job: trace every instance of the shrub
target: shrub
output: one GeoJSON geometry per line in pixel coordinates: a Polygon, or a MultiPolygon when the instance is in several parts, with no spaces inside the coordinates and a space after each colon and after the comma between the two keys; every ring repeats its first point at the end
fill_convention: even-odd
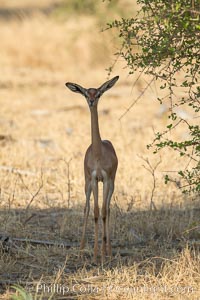
{"type": "MultiPolygon", "coordinates": [[[[167,147],[174,150],[183,158],[183,162],[187,161],[186,166],[178,171],[181,184],[177,184],[185,194],[193,192],[200,194],[200,132],[199,125],[180,116],[175,112],[174,108],[188,105],[197,114],[200,110],[200,88],[198,84],[200,75],[200,2],[197,0],[173,0],[168,1],[162,0],[137,0],[140,7],[136,17],[128,18],[123,18],[120,20],[115,20],[107,25],[109,29],[116,28],[121,42],[121,47],[116,55],[123,58],[126,62],[131,74],[138,70],[145,74],[151,75],[154,80],[161,80],[160,88],[166,92],[165,96],[157,98],[161,104],[166,97],[170,99],[169,122],[165,131],[156,133],[154,141],[146,147],[150,148],[154,146],[154,154],[160,150],[167,147]],[[180,142],[168,138],[167,133],[184,123],[190,134],[188,139],[180,142]],[[180,89],[184,89],[185,96],[181,98],[177,96],[180,89]],[[183,75],[182,79],[178,78],[177,73],[181,71],[183,75]]],[[[165,182],[171,181],[180,182],[166,175],[165,182]]]]}

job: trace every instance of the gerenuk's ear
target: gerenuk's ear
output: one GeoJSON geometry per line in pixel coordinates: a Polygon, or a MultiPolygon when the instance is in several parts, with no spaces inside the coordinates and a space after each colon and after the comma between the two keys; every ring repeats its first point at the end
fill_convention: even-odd
{"type": "Polygon", "coordinates": [[[71,91],[82,94],[84,97],[86,94],[86,89],[79,85],[74,83],[67,82],[65,85],[67,86],[65,87],[68,87],[71,91]]]}
{"type": "Polygon", "coordinates": [[[102,94],[109,89],[113,87],[113,86],[117,81],[119,78],[119,76],[116,76],[110,80],[105,82],[105,83],[100,86],[98,90],[99,90],[101,94],[102,94]]]}

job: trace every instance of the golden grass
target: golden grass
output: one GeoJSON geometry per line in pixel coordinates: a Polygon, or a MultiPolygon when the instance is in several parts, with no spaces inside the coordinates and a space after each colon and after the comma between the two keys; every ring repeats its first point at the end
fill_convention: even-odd
{"type": "MultiPolygon", "coordinates": [[[[8,246],[9,250],[1,249],[0,270],[1,299],[8,299],[13,292],[10,286],[18,283],[37,297],[43,294],[43,299],[114,299],[198,299],[200,279],[199,274],[199,201],[182,195],[173,184],[165,185],[163,179],[166,171],[177,171],[183,162],[170,151],[162,151],[161,162],[155,171],[156,187],[153,198],[157,211],[149,211],[153,182],[153,178],[143,165],[147,166],[142,158],[147,158],[154,167],[160,158],[146,149],[146,145],[152,141],[155,131],[162,130],[169,121],[164,117],[158,118],[159,104],[153,99],[157,97],[155,86],[151,87],[127,115],[119,121],[125,110],[142,91],[149,79],[144,76],[132,90],[132,82],[134,78],[127,77],[127,70],[121,68],[120,62],[114,71],[121,76],[118,84],[104,96],[99,105],[99,119],[102,138],[110,139],[114,144],[119,160],[115,191],[111,207],[111,227],[114,255],[112,261],[102,265],[92,264],[93,218],[91,211],[88,232],[88,240],[85,256],[81,262],[78,258],[78,246],[83,218],[84,196],[83,160],[85,151],[90,142],[90,118],[88,109],[84,99],[77,95],[69,92],[63,84],[67,81],[75,81],[87,87],[100,85],[108,77],[105,69],[113,60],[111,53],[115,52],[116,45],[113,36],[107,32],[101,34],[94,17],[81,17],[60,23],[46,17],[39,15],[28,19],[1,21],[0,32],[1,39],[0,60],[2,71],[0,86],[0,139],[1,149],[0,156],[1,208],[0,213],[1,233],[12,238],[8,246]],[[20,241],[14,238],[24,238],[62,243],[52,246],[20,241]],[[63,242],[69,243],[73,247],[65,248],[63,242]],[[65,296],[61,295],[65,288],[65,296]]],[[[187,133],[183,127],[174,133],[181,140],[187,133]]]]}

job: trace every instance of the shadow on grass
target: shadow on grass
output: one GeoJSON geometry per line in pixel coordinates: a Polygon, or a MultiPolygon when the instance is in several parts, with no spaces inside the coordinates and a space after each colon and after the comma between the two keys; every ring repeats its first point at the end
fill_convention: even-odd
{"type": "MultiPolygon", "coordinates": [[[[79,259],[79,252],[78,248],[82,229],[83,217],[83,211],[82,207],[74,207],[70,209],[58,208],[44,209],[40,210],[36,209],[29,209],[28,211],[21,209],[13,209],[0,211],[1,230],[0,234],[1,238],[0,281],[0,288],[2,292],[9,286],[15,284],[23,285],[23,283],[38,281],[45,276],[54,276],[62,267],[65,274],[74,273],[83,268],[90,269],[98,267],[92,263],[93,243],[93,232],[94,228],[92,211],[90,214],[88,224],[86,248],[83,259],[79,259]]],[[[122,265],[127,266],[150,259],[157,258],[156,263],[157,273],[161,262],[158,257],[171,259],[186,247],[199,250],[200,231],[199,224],[200,209],[196,208],[192,209],[162,209],[155,211],[135,211],[133,210],[126,212],[115,206],[114,205],[111,209],[111,227],[113,254],[112,260],[107,263],[102,267],[112,269],[122,265]]]]}

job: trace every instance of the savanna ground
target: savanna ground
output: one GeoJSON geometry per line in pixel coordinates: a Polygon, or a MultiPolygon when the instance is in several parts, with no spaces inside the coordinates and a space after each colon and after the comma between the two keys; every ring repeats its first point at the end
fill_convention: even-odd
{"type": "MultiPolygon", "coordinates": [[[[176,174],[180,164],[189,162],[180,160],[173,152],[166,150],[155,156],[146,146],[153,140],[154,132],[164,129],[168,121],[167,116],[161,113],[158,103],[154,100],[160,91],[156,82],[148,88],[137,103],[124,117],[119,119],[133,101],[142,93],[150,78],[142,77],[133,85],[139,74],[129,77],[127,69],[123,68],[123,62],[118,62],[111,76],[119,75],[120,79],[113,89],[105,94],[99,103],[99,119],[102,138],[110,139],[114,144],[119,161],[115,190],[111,205],[111,230],[113,249],[113,259],[102,265],[100,261],[96,266],[92,261],[93,245],[93,212],[91,208],[87,238],[87,244],[83,259],[78,258],[78,248],[82,228],[85,199],[84,192],[83,160],[85,151],[90,142],[90,116],[86,101],[80,95],[71,93],[64,86],[66,81],[77,82],[86,87],[99,86],[108,78],[106,68],[113,64],[118,41],[113,32],[100,32],[108,20],[120,15],[122,7],[119,2],[117,7],[105,11],[105,3],[100,1],[98,9],[94,12],[86,15],[75,12],[72,8],[65,7],[66,16],[57,6],[61,1],[38,1],[1,1],[0,12],[0,34],[1,38],[0,57],[1,72],[0,87],[0,221],[1,226],[0,273],[0,299],[10,299],[13,294],[17,294],[12,286],[17,284],[38,299],[200,299],[199,228],[199,198],[190,196],[183,196],[174,183],[164,185],[164,174],[176,174]],[[154,173],[149,172],[150,164],[154,173]]],[[[188,134],[184,128],[179,128],[175,133],[180,140],[188,134]]],[[[126,0],[127,10],[135,12],[135,5],[126,0]]]]}

